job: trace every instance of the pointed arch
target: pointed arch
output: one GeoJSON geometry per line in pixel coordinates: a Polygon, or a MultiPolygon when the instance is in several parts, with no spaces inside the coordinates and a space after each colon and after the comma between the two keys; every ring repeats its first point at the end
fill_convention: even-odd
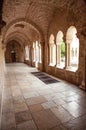
{"type": "Polygon", "coordinates": [[[67,31],[66,37],[67,49],[67,68],[72,68],[70,69],[77,70],[78,69],[79,59],[79,40],[76,34],[77,34],[77,30],[75,26],[70,26],[67,31]]]}
{"type": "Polygon", "coordinates": [[[61,67],[61,68],[65,67],[65,44],[63,38],[63,32],[62,31],[58,31],[56,38],[56,47],[57,51],[55,52],[57,52],[56,56],[57,54],[57,60],[56,58],[57,62],[57,67],[61,67]]]}

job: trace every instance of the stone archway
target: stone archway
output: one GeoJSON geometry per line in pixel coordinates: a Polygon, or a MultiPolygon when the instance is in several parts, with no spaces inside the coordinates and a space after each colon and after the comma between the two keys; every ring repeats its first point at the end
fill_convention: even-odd
{"type": "Polygon", "coordinates": [[[57,48],[56,46],[57,52],[57,65],[55,66],[63,68],[65,67],[65,44],[63,39],[63,35],[64,36],[62,31],[58,31],[56,38],[56,44],[57,48]]]}
{"type": "Polygon", "coordinates": [[[5,62],[7,63],[20,62],[24,62],[24,53],[23,49],[19,43],[17,41],[13,40],[8,43],[7,44],[5,54],[5,62]]]}
{"type": "Polygon", "coordinates": [[[67,68],[70,68],[74,70],[75,72],[78,68],[79,60],[79,40],[76,34],[77,34],[77,28],[76,30],[75,26],[70,26],[67,31],[66,37],[67,49],[67,68]]]}

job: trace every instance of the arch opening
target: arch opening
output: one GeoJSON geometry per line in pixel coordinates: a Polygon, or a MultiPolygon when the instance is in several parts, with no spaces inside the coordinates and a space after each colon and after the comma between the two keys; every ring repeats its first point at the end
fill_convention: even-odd
{"type": "Polygon", "coordinates": [[[68,28],[66,36],[67,50],[67,67],[75,71],[78,69],[79,59],[79,40],[76,34],[77,34],[77,31],[75,27],[73,26],[72,26],[68,28]]]}
{"type": "Polygon", "coordinates": [[[57,52],[57,67],[61,67],[61,68],[65,67],[65,43],[63,39],[63,32],[61,31],[60,30],[57,34],[56,38],[57,52]]]}
{"type": "Polygon", "coordinates": [[[5,62],[7,63],[20,62],[24,62],[24,50],[22,46],[21,47],[20,43],[15,40],[11,40],[13,41],[9,41],[6,46],[5,57],[5,62]]]}

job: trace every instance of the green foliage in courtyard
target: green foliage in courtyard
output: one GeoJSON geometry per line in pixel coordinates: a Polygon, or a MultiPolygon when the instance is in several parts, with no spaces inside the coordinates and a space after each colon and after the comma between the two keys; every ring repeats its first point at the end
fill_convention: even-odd
{"type": "Polygon", "coordinates": [[[65,56],[65,45],[64,40],[61,45],[61,58],[64,58],[65,56]]]}

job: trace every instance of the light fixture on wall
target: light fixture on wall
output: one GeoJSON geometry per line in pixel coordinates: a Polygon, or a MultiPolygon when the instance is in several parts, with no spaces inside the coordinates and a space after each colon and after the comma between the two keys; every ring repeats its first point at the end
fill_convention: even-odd
{"type": "Polygon", "coordinates": [[[11,53],[15,53],[14,49],[13,51],[12,49],[11,53]]]}

